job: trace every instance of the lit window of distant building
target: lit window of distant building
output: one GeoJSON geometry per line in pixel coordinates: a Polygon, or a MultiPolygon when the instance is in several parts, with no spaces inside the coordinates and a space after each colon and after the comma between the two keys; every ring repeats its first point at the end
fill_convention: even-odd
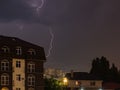
{"type": "Polygon", "coordinates": [[[9,62],[7,60],[3,60],[2,62],[1,60],[1,70],[4,71],[8,71],[9,69],[9,62]]]}
{"type": "Polygon", "coordinates": [[[21,61],[16,61],[16,67],[19,68],[21,67],[21,61]]]}
{"type": "Polygon", "coordinates": [[[9,85],[9,75],[7,74],[2,74],[1,77],[1,85],[9,85]]]}
{"type": "Polygon", "coordinates": [[[28,63],[27,66],[27,71],[30,73],[35,72],[35,63],[28,63]]]}
{"type": "Polygon", "coordinates": [[[76,81],[76,83],[74,83],[78,86],[81,86],[81,82],[80,81],[76,81]]]}
{"type": "Polygon", "coordinates": [[[10,50],[7,46],[3,46],[2,49],[4,53],[8,53],[10,50]]]}
{"type": "Polygon", "coordinates": [[[29,75],[27,81],[28,79],[28,86],[35,86],[35,76],[33,75],[29,75]]]}
{"type": "Polygon", "coordinates": [[[21,47],[17,47],[16,49],[16,53],[17,55],[21,55],[22,53],[22,48],[21,47]]]}

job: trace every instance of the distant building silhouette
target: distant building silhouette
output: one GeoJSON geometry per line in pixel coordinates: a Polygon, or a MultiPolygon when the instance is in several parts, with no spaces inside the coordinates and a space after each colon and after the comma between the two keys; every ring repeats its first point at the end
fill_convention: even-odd
{"type": "Polygon", "coordinates": [[[86,72],[76,72],[72,71],[72,72],[66,74],[66,78],[68,79],[67,90],[102,90],[102,83],[103,81],[99,78],[93,75],[86,72]]]}
{"type": "Polygon", "coordinates": [[[43,72],[43,65],[46,59],[45,56],[44,49],[41,47],[30,43],[25,41],[18,38],[12,37],[0,36],[0,90],[44,90],[43,72]]]}

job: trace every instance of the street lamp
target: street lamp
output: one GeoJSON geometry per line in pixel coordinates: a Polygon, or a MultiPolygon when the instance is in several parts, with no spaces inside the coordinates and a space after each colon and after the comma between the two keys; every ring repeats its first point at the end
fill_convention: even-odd
{"type": "Polygon", "coordinates": [[[68,80],[65,76],[63,79],[63,83],[64,87],[62,87],[66,90],[67,89],[68,81],[68,80]]]}

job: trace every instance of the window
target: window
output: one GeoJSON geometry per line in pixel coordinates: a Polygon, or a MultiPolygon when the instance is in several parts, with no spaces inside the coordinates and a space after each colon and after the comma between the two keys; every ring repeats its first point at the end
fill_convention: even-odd
{"type": "Polygon", "coordinates": [[[21,88],[16,88],[16,90],[21,90],[21,88]]]}
{"type": "Polygon", "coordinates": [[[16,80],[21,81],[21,75],[19,74],[16,75],[16,80]]]}
{"type": "Polygon", "coordinates": [[[7,46],[3,46],[2,49],[4,53],[8,53],[9,52],[9,48],[7,46]]]}
{"type": "Polygon", "coordinates": [[[19,68],[21,67],[21,61],[16,61],[16,67],[19,68]]]}
{"type": "Polygon", "coordinates": [[[16,53],[17,55],[21,55],[22,54],[22,50],[21,47],[17,47],[16,49],[16,53]]]}
{"type": "Polygon", "coordinates": [[[1,70],[4,71],[8,71],[9,69],[9,62],[7,60],[3,60],[2,62],[1,60],[1,70]]]}
{"type": "Polygon", "coordinates": [[[34,72],[35,72],[35,64],[33,63],[28,63],[27,67],[27,71],[31,73],[34,72]]]}
{"type": "Polygon", "coordinates": [[[36,90],[33,88],[28,88],[28,90],[36,90]]]}
{"type": "Polygon", "coordinates": [[[76,81],[76,84],[77,86],[81,86],[81,82],[80,81],[76,81]]]}
{"type": "Polygon", "coordinates": [[[93,81],[94,82],[90,82],[90,86],[95,86],[95,82],[93,81]]]}
{"type": "Polygon", "coordinates": [[[28,78],[28,86],[35,86],[35,76],[33,75],[29,75],[28,78]]]}
{"type": "Polygon", "coordinates": [[[1,85],[9,85],[9,75],[7,74],[2,74],[1,77],[1,85]]]}
{"type": "Polygon", "coordinates": [[[30,55],[35,55],[36,53],[34,49],[29,49],[28,51],[30,55]]]}

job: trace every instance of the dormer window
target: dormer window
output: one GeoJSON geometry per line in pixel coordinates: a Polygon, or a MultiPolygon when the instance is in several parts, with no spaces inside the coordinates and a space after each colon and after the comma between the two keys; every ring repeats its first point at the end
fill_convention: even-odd
{"type": "Polygon", "coordinates": [[[22,53],[22,48],[20,47],[16,47],[16,53],[17,55],[21,55],[22,53]]]}
{"type": "Polygon", "coordinates": [[[3,46],[2,49],[4,53],[8,53],[10,50],[7,46],[3,46]]]}
{"type": "Polygon", "coordinates": [[[36,55],[36,53],[34,49],[29,49],[28,52],[30,55],[36,55]]]}

